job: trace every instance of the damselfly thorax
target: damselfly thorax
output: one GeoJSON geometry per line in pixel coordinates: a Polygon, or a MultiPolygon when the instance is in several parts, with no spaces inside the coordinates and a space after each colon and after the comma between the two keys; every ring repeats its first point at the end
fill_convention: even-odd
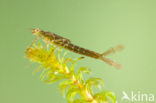
{"type": "Polygon", "coordinates": [[[69,39],[62,37],[54,33],[48,32],[42,31],[44,30],[37,29],[33,29],[32,32],[33,34],[38,36],[39,39],[40,37],[47,43],[53,44],[64,48],[73,52],[83,55],[97,59],[103,60],[105,62],[117,68],[118,69],[122,68],[121,67],[121,65],[109,59],[104,57],[105,56],[109,54],[114,53],[116,51],[122,50],[123,48],[123,46],[121,45],[115,46],[117,47],[112,48],[101,54],[87,49],[85,48],[83,48],[79,46],[75,45],[72,43],[71,42],[69,39]]]}

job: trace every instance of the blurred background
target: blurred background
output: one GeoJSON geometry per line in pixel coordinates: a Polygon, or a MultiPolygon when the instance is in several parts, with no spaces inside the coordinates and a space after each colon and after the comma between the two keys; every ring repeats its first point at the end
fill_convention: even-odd
{"type": "MultiPolygon", "coordinates": [[[[121,63],[124,67],[120,70],[116,70],[115,68],[111,67],[102,61],[86,57],[86,58],[78,62],[76,68],[83,66],[91,68],[92,72],[91,77],[101,77],[104,81],[105,85],[102,89],[111,91],[115,93],[119,103],[128,103],[128,101],[121,101],[123,90],[130,94],[131,91],[150,94],[148,93],[156,94],[156,84],[155,80],[156,76],[156,26],[156,0],[0,0],[0,71],[0,103],[67,103],[66,99],[62,97],[61,93],[57,91],[58,84],[48,85],[40,81],[39,77],[40,73],[32,74],[33,70],[37,69],[37,64],[29,62],[24,53],[26,49],[31,43],[35,37],[32,34],[30,28],[41,28],[42,30],[49,31],[59,34],[64,37],[69,38],[75,44],[101,53],[115,45],[122,44],[126,47],[124,51],[108,56],[108,57],[121,63]]],[[[80,55],[70,52],[68,53],[74,58],[79,57],[80,55]]]]}

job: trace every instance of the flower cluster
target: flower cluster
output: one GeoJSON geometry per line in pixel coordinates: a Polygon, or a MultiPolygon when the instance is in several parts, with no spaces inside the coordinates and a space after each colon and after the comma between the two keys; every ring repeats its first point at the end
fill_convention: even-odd
{"type": "Polygon", "coordinates": [[[93,86],[100,88],[100,86],[103,86],[104,84],[102,79],[98,78],[93,78],[93,77],[86,80],[84,80],[84,74],[86,73],[88,74],[92,71],[86,67],[80,67],[77,71],[76,73],[75,68],[75,63],[83,58],[84,57],[81,57],[77,59],[73,59],[65,57],[65,55],[68,53],[64,53],[57,47],[56,47],[52,45],[51,46],[47,45],[46,48],[39,43],[37,44],[33,44],[31,47],[27,48],[25,53],[27,58],[28,58],[32,61],[30,62],[36,62],[40,64],[39,68],[35,71],[38,71],[38,69],[42,70],[42,72],[40,76],[41,80],[41,81],[45,81],[47,83],[54,83],[58,81],[60,81],[59,87],[64,97],[65,96],[67,99],[68,103],[114,103],[116,102],[116,98],[114,94],[112,92],[108,91],[103,91],[99,93],[94,93],[93,90],[93,86]],[[61,57],[62,52],[63,54],[61,57]],[[75,96],[78,95],[80,96],[75,96]]]}

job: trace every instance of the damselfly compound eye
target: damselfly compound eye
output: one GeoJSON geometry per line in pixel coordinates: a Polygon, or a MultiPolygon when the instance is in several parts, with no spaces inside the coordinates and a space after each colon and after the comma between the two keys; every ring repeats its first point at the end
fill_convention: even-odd
{"type": "Polygon", "coordinates": [[[40,29],[38,28],[34,29],[32,29],[32,33],[36,35],[38,35],[40,31],[40,29]]]}

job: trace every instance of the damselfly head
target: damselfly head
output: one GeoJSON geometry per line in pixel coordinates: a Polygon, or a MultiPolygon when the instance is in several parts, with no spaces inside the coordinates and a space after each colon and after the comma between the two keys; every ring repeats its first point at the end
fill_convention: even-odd
{"type": "Polygon", "coordinates": [[[34,28],[36,29],[32,29],[32,32],[33,34],[38,36],[39,35],[41,30],[38,28],[34,28]]]}

